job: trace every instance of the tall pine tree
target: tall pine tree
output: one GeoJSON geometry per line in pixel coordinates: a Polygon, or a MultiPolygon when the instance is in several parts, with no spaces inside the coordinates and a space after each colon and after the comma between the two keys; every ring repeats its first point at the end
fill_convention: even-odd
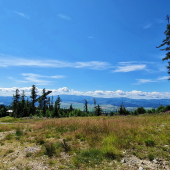
{"type": "MultiPolygon", "coordinates": [[[[170,73],[170,62],[169,59],[170,61],[170,28],[169,19],[169,15],[167,15],[168,24],[167,25],[166,31],[164,33],[166,37],[162,42],[162,44],[156,48],[160,48],[166,46],[165,48],[159,50],[164,51],[168,52],[166,54],[166,56],[161,60],[165,61],[163,60],[168,60],[169,62],[168,62],[169,65],[167,66],[168,72],[169,75],[170,73]]],[[[170,81],[170,78],[169,79],[170,81]]]]}
{"type": "Polygon", "coordinates": [[[31,106],[32,104],[31,111],[32,113],[30,114],[34,115],[36,110],[35,105],[38,94],[37,96],[37,89],[35,85],[32,85],[31,94],[30,99],[31,97],[31,106]]]}

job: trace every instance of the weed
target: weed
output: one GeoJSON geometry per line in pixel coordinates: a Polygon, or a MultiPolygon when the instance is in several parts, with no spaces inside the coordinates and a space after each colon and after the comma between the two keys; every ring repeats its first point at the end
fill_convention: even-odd
{"type": "Polygon", "coordinates": [[[32,152],[28,152],[26,155],[26,157],[30,157],[34,154],[32,152]]]}
{"type": "Polygon", "coordinates": [[[44,138],[41,137],[36,139],[36,143],[41,145],[45,143],[45,142],[44,138]]]}
{"type": "Polygon", "coordinates": [[[0,142],[1,146],[5,145],[4,142],[0,142]]]}
{"type": "Polygon", "coordinates": [[[47,138],[53,138],[54,136],[55,135],[49,133],[44,136],[47,138]]]}
{"type": "Polygon", "coordinates": [[[65,139],[65,141],[71,141],[73,139],[72,136],[67,136],[65,139]]]}
{"type": "Polygon", "coordinates": [[[101,163],[103,159],[103,155],[101,151],[98,149],[91,149],[87,150],[84,150],[79,152],[76,157],[74,157],[73,161],[76,167],[77,166],[81,166],[79,165],[84,164],[88,165],[93,166],[97,164],[100,164],[101,163]]]}
{"type": "Polygon", "coordinates": [[[52,157],[55,153],[56,155],[56,148],[54,143],[52,142],[48,142],[50,143],[46,143],[44,144],[45,150],[45,155],[49,155],[47,156],[52,157]]]}
{"type": "Polygon", "coordinates": [[[103,153],[105,157],[111,159],[115,159],[120,160],[120,158],[124,156],[122,152],[121,152],[113,146],[109,145],[105,146],[103,146],[102,151],[103,149],[103,153]]]}
{"type": "Polygon", "coordinates": [[[54,144],[57,150],[58,149],[61,147],[61,142],[57,142],[54,144]]]}
{"type": "Polygon", "coordinates": [[[48,164],[51,166],[55,165],[57,162],[56,160],[49,160],[48,164]]]}
{"type": "Polygon", "coordinates": [[[153,154],[149,154],[148,157],[149,160],[152,161],[154,160],[154,155],[153,154]]]}
{"type": "Polygon", "coordinates": [[[61,141],[61,147],[65,150],[63,151],[67,152],[71,150],[71,147],[67,144],[65,139],[64,138],[62,143],[61,141]]]}
{"type": "Polygon", "coordinates": [[[155,146],[155,141],[152,139],[148,139],[144,141],[146,146],[148,147],[152,147],[155,146]]]}
{"type": "Polygon", "coordinates": [[[27,166],[26,165],[25,170],[31,170],[31,168],[27,166]]]}
{"type": "Polygon", "coordinates": [[[162,147],[163,152],[164,151],[168,151],[168,148],[166,147],[162,147]]]}
{"type": "Polygon", "coordinates": [[[11,134],[7,134],[4,139],[5,140],[11,140],[13,137],[13,135],[11,134]]]}
{"type": "Polygon", "coordinates": [[[20,129],[16,129],[16,134],[15,132],[16,136],[22,136],[23,134],[23,133],[20,129]]]}

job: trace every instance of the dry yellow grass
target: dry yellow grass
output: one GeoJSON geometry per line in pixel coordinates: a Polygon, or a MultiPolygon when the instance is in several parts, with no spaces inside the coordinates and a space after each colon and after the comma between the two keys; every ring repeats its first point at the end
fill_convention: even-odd
{"type": "Polygon", "coordinates": [[[0,165],[0,169],[9,169],[10,167],[24,169],[34,169],[34,166],[38,166],[40,170],[45,167],[49,169],[67,169],[85,169],[97,167],[98,169],[103,168],[110,167],[110,169],[117,169],[121,168],[121,163],[118,162],[125,156],[122,152],[125,151],[129,156],[134,155],[138,158],[148,160],[153,158],[160,157],[165,160],[169,160],[170,151],[169,147],[170,141],[170,115],[166,114],[158,114],[156,115],[128,116],[103,117],[78,117],[53,119],[31,120],[17,119],[16,123],[4,124],[0,124],[1,133],[13,130],[11,134],[4,134],[4,138],[0,138],[0,153],[1,157],[0,165]],[[113,159],[118,161],[113,163],[113,159]],[[48,143],[52,143],[49,146],[48,143]]]}

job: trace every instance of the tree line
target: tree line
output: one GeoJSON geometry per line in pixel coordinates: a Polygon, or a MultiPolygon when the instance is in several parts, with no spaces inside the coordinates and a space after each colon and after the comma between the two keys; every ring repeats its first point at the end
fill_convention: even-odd
{"type": "Polygon", "coordinates": [[[53,96],[49,97],[46,97],[53,91],[46,91],[45,87],[42,91],[42,95],[38,95],[37,89],[35,85],[32,85],[31,92],[30,96],[28,98],[25,94],[24,90],[20,93],[19,89],[16,89],[11,105],[9,107],[3,106],[5,105],[0,105],[0,117],[10,116],[13,117],[17,118],[24,117],[34,117],[32,116],[45,117],[55,118],[64,117],[68,117],[75,116],[73,117],[82,116],[99,116],[103,115],[108,116],[108,115],[112,116],[117,115],[137,115],[147,113],[151,114],[163,112],[170,110],[170,106],[168,105],[165,107],[161,105],[156,109],[154,108],[149,110],[145,110],[143,107],[139,107],[133,111],[129,111],[122,105],[121,104],[118,110],[113,112],[113,111],[106,113],[108,112],[103,112],[101,106],[96,104],[96,100],[94,97],[94,108],[92,112],[88,111],[88,102],[85,98],[84,101],[84,110],[77,109],[73,108],[72,104],[71,103],[69,108],[61,108],[61,103],[62,101],[59,95],[55,101],[53,101],[53,96]],[[7,112],[8,109],[12,109],[12,112],[7,112]]]}
{"type": "Polygon", "coordinates": [[[84,111],[82,111],[79,109],[74,109],[72,105],[72,103],[69,108],[65,109],[60,107],[62,101],[59,95],[55,101],[53,100],[53,96],[49,97],[46,96],[52,92],[53,91],[46,91],[45,87],[42,91],[42,95],[38,95],[37,87],[34,85],[32,85],[30,97],[27,97],[24,90],[20,93],[19,89],[16,89],[14,96],[13,94],[13,99],[11,105],[8,107],[3,106],[2,110],[0,107],[0,117],[9,116],[17,118],[22,117],[30,117],[34,116],[43,117],[52,117],[50,118],[57,117],[61,117],[80,116],[93,116],[93,115],[97,116],[102,115],[102,110],[99,104],[96,107],[96,103],[95,101],[94,111],[89,113],[88,108],[88,104],[87,100],[85,100],[84,111]],[[12,109],[12,111],[8,115],[7,111],[8,109],[12,109]]]}

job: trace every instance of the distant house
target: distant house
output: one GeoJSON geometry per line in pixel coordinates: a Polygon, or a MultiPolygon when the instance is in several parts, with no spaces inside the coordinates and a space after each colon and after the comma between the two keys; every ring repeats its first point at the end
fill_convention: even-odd
{"type": "Polygon", "coordinates": [[[8,110],[5,112],[11,113],[14,111],[12,110],[8,110]]]}

